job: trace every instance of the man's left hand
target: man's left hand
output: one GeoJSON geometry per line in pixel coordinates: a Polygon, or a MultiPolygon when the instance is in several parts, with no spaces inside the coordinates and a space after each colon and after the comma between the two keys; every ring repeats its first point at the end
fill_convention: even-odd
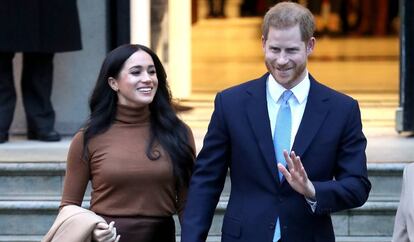
{"type": "Polygon", "coordinates": [[[286,160],[288,166],[287,170],[282,164],[278,163],[278,168],[292,188],[296,191],[304,196],[309,199],[315,199],[315,189],[312,183],[308,178],[307,174],[298,155],[297,157],[294,151],[290,152],[290,157],[286,150],[284,150],[284,156],[286,160]]]}

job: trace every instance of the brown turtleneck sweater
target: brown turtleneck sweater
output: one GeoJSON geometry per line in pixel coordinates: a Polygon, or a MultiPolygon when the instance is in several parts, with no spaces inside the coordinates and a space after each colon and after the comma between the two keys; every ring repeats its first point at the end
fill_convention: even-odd
{"type": "MultiPolygon", "coordinates": [[[[90,209],[99,214],[110,216],[169,216],[178,212],[181,216],[184,205],[187,190],[180,191],[177,195],[171,160],[159,144],[156,148],[161,153],[161,157],[154,161],[149,160],[146,154],[146,150],[149,138],[150,118],[150,112],[148,106],[139,109],[118,105],[116,119],[113,125],[105,132],[91,139],[88,144],[89,154],[89,161],[82,160],[83,144],[83,132],[78,132],[73,139],[68,153],[66,174],[62,198],[61,207],[71,204],[81,205],[89,179],[92,183],[91,203],[90,209]]],[[[191,146],[195,149],[194,139],[190,129],[188,127],[191,146]]]]}

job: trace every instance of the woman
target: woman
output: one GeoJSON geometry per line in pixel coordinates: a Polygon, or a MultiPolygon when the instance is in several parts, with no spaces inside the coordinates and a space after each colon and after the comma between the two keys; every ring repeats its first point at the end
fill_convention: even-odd
{"type": "Polygon", "coordinates": [[[139,45],[122,45],[109,53],[102,65],[98,79],[90,100],[91,114],[84,128],[75,135],[69,150],[66,175],[61,207],[72,204],[81,205],[88,181],[91,180],[92,188],[90,210],[104,218],[108,224],[99,222],[93,233],[94,241],[114,241],[117,233],[121,236],[120,242],[139,241],[175,241],[175,227],[172,215],[177,211],[181,217],[195,156],[195,146],[191,131],[177,116],[172,106],[171,97],[166,78],[166,73],[159,59],[149,48],[139,45]]]}
{"type": "Polygon", "coordinates": [[[392,242],[407,242],[414,241],[414,210],[413,206],[414,202],[414,164],[410,164],[405,167],[403,174],[403,178],[401,195],[400,200],[395,219],[394,230],[393,235],[392,242]]]}

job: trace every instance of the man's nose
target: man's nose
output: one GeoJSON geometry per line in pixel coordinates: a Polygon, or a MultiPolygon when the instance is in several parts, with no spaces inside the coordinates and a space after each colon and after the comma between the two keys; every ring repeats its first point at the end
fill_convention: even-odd
{"type": "Polygon", "coordinates": [[[286,54],[282,52],[282,54],[281,52],[279,56],[278,56],[276,61],[278,65],[283,65],[287,64],[289,60],[288,59],[287,55],[286,54]]]}

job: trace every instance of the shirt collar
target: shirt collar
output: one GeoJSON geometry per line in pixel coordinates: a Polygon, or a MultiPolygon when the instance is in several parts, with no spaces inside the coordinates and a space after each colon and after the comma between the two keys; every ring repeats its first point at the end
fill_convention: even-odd
{"type": "MultiPolygon", "coordinates": [[[[308,72],[306,69],[306,74],[303,80],[300,82],[294,87],[290,90],[293,92],[293,95],[299,104],[301,104],[306,100],[309,93],[310,87],[310,81],[308,72]]],[[[278,102],[281,96],[286,89],[277,82],[271,74],[269,74],[267,82],[267,86],[268,92],[275,103],[279,103],[278,102]]]]}

